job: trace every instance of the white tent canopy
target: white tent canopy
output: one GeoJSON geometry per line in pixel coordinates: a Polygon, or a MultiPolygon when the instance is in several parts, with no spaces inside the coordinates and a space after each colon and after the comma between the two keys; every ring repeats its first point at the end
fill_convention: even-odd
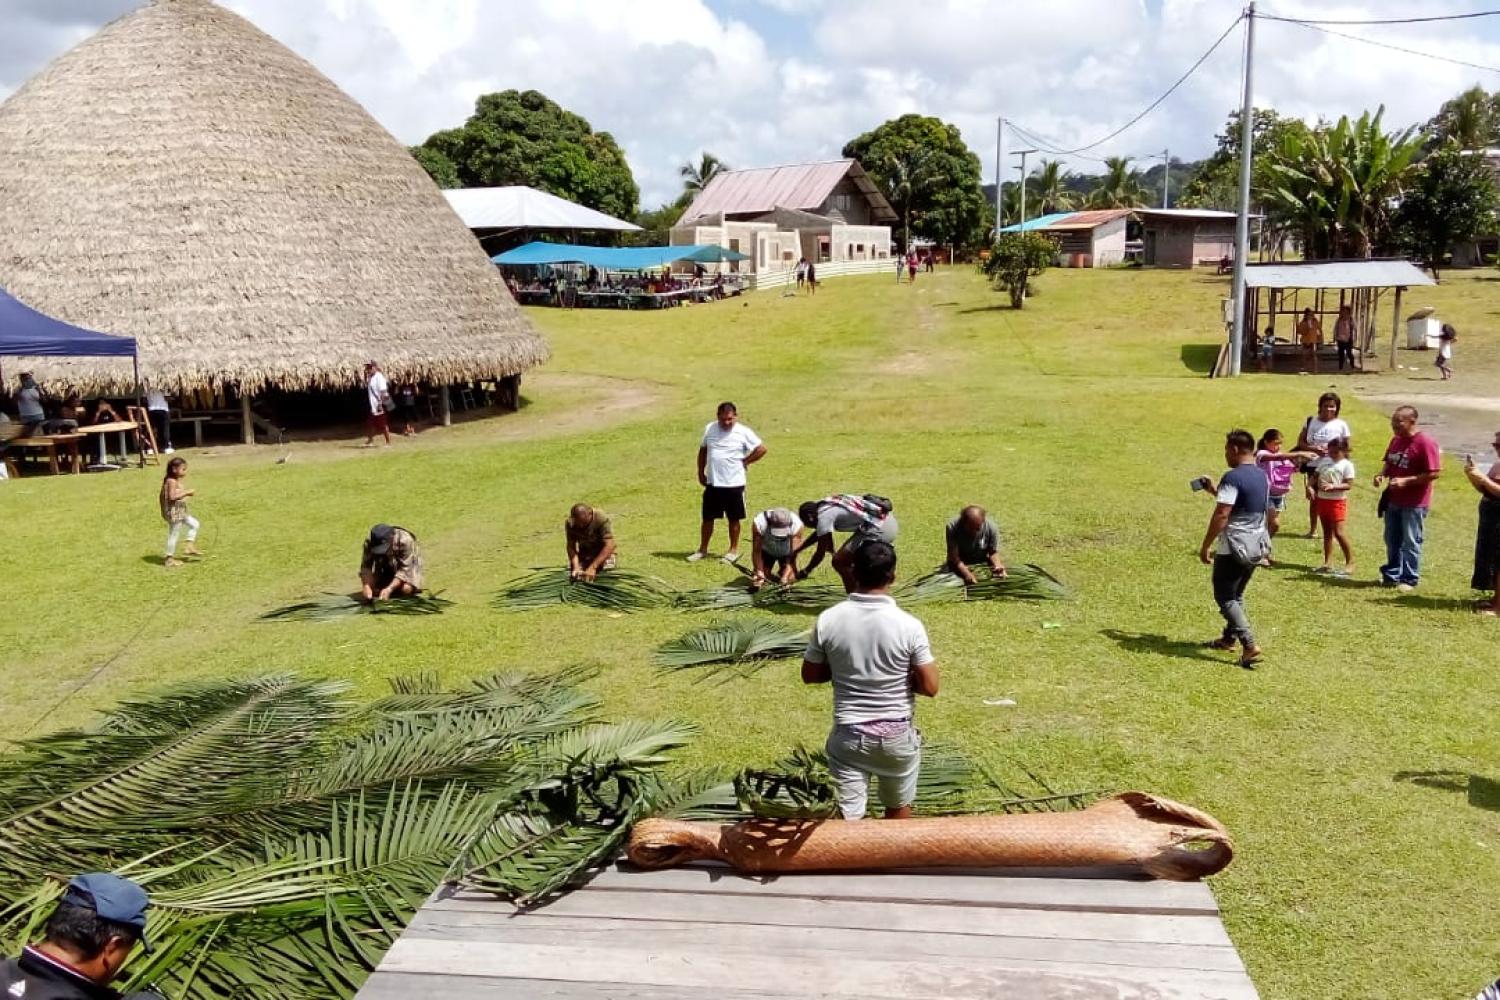
{"type": "Polygon", "coordinates": [[[525,186],[451,189],[442,191],[450,205],[469,229],[555,229],[611,231],[639,231],[640,227],[540,190],[525,186]]]}

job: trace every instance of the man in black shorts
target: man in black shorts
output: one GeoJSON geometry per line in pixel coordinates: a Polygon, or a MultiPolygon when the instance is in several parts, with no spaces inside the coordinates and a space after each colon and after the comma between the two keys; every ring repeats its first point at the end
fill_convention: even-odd
{"type": "Polygon", "coordinates": [[[719,405],[715,421],[705,427],[697,457],[697,473],[699,482],[704,488],[702,500],[700,547],[686,558],[694,563],[707,556],[716,520],[723,518],[728,521],[729,549],[723,558],[727,563],[738,561],[741,523],[746,517],[744,498],[747,467],[765,456],[766,448],[750,426],[738,422],[736,404],[726,401],[719,405]]]}

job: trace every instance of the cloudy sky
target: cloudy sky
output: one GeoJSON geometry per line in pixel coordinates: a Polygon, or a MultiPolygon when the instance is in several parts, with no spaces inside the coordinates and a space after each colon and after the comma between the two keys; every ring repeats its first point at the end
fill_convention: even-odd
{"type": "MultiPolygon", "coordinates": [[[[231,7],[314,63],[407,144],[464,120],[479,93],[508,88],[536,88],[614,135],[624,146],[648,207],[676,197],[678,165],[705,149],[740,167],[833,158],[847,140],[899,113],[934,114],[957,124],[993,179],[996,116],[1005,115],[1062,149],[1093,142],[1122,125],[1169,87],[1238,16],[1241,0],[533,0],[225,0],[231,7]]],[[[1500,90],[1500,73],[1404,54],[1292,25],[1262,21],[1257,25],[1256,102],[1312,119],[1386,104],[1393,125],[1423,121],[1450,95],[1477,81],[1500,90]]],[[[1185,85],[1140,124],[1089,154],[1142,156],[1167,148],[1184,159],[1204,156],[1239,94],[1242,36],[1238,28],[1185,85]]],[[[0,97],[100,26],[136,6],[139,0],[0,0],[0,97]]],[[[1500,17],[1439,24],[1334,29],[1483,66],[1500,67],[1500,17]]],[[[1342,19],[1428,15],[1478,9],[1481,0],[1269,0],[1261,11],[1303,18],[1342,19]]],[[[1098,165],[1079,157],[1080,170],[1098,165]]]]}

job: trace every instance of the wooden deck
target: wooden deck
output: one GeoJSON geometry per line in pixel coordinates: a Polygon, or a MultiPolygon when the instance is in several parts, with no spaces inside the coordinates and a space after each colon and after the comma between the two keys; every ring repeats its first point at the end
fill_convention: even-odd
{"type": "Polygon", "coordinates": [[[707,1000],[795,1000],[818,997],[1044,1000],[1253,1000],[1258,996],[1221,922],[1208,886],[1113,877],[1029,877],[1012,873],[936,871],[863,875],[788,875],[761,880],[706,866],[644,873],[621,865],[542,909],[521,913],[486,893],[440,892],[426,903],[360,992],[357,1000],[504,998],[707,1000]]]}

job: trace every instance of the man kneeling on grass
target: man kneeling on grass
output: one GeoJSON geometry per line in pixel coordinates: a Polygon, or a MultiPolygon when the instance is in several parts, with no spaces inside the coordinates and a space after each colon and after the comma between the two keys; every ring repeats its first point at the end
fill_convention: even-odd
{"type": "Polygon", "coordinates": [[[879,796],[888,819],[910,818],[920,766],[921,740],[913,721],[915,694],[936,697],[939,687],[938,669],[922,622],[898,607],[889,592],[895,579],[896,553],[885,541],[871,540],[852,555],[854,590],[842,603],[821,613],[810,637],[800,673],[805,684],[833,683],[834,724],[824,747],[835,783],[843,819],[856,820],[865,816],[871,776],[877,779],[879,796]]]}
{"type": "Polygon", "coordinates": [[[988,564],[994,577],[1005,578],[1006,569],[999,553],[999,529],[982,507],[971,505],[963,508],[957,517],[949,521],[946,527],[947,571],[957,575],[967,584],[977,583],[970,566],[988,564]]]}
{"type": "Polygon", "coordinates": [[[398,597],[409,597],[420,593],[423,587],[423,571],[420,550],[413,534],[406,529],[381,523],[374,526],[365,542],[360,570],[361,598],[368,603],[398,597]]]}
{"type": "Polygon", "coordinates": [[[580,503],[573,506],[565,523],[566,552],[570,574],[573,579],[592,583],[597,577],[598,573],[615,567],[616,546],[609,517],[587,504],[580,503]]]}

